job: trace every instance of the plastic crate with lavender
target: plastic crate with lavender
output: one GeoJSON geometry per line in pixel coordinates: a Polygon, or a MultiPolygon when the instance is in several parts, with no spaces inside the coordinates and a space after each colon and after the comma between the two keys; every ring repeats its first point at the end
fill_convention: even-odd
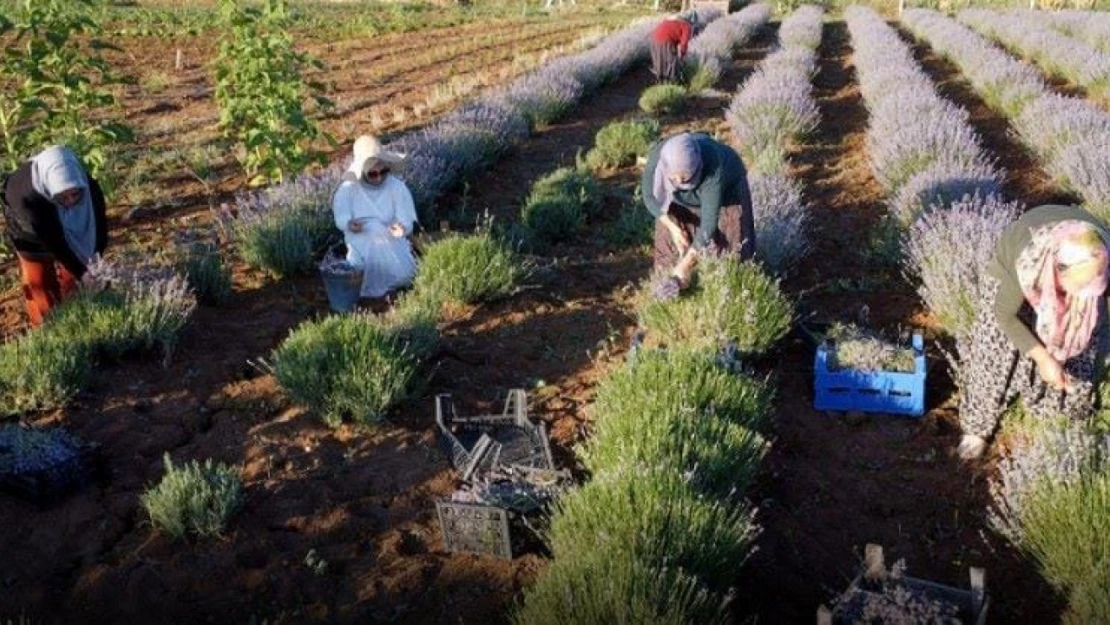
{"type": "Polygon", "coordinates": [[[923,336],[919,333],[914,333],[910,347],[902,347],[888,343],[876,335],[852,326],[834,326],[817,346],[814,363],[814,407],[819,410],[872,412],[920,416],[924,414],[926,370],[923,336]]]}
{"type": "Polygon", "coordinates": [[[45,504],[89,481],[95,473],[94,453],[97,447],[81,441],[61,428],[36,429],[11,424],[0,426],[0,487],[22,498],[38,504],[45,504]]]}

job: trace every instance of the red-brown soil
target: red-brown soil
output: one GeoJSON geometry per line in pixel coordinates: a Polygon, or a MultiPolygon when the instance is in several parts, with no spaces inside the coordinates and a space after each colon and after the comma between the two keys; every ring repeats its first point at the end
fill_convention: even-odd
{"type": "MultiPolygon", "coordinates": [[[[237,266],[235,295],[224,308],[200,308],[167,369],[145,357],[107,366],[73,407],[34,419],[36,423],[60,423],[104,447],[106,479],[45,510],[0,497],[0,516],[7,527],[0,540],[0,619],[24,612],[36,623],[264,622],[274,623],[504,623],[511,603],[545,565],[542,556],[528,553],[508,561],[444,552],[432,503],[455,489],[453,474],[434,441],[433,394],[449,391],[463,414],[497,409],[508,388],[528,387],[531,413],[549,423],[560,463],[573,464],[572,446],[588,434],[593,385],[611,367],[619,365],[634,323],[630,297],[651,263],[644,251],[611,249],[588,235],[578,244],[553,247],[529,288],[502,302],[452,312],[442,326],[443,344],[426,369],[427,383],[387,424],[373,431],[332,430],[284,399],[272,378],[247,363],[266,356],[300,320],[327,312],[323,289],[312,277],[273,283],[237,266]],[[177,460],[213,458],[243,467],[247,502],[224,538],[176,544],[151,530],[137,504],[140,492],[160,477],[163,452],[177,460]],[[310,549],[329,563],[321,575],[304,563],[310,549]]],[[[911,574],[963,586],[968,566],[986,566],[994,623],[1055,623],[1059,605],[1028,562],[1018,558],[986,528],[986,467],[961,465],[949,456],[956,439],[950,386],[939,363],[933,369],[929,415],[920,421],[879,416],[854,418],[818,413],[811,408],[811,348],[791,338],[771,360],[779,393],[776,440],[754,499],[763,529],[754,558],[737,571],[737,615],[755,615],[760,623],[813,623],[815,609],[848,584],[866,542],[881,542],[891,559],[906,558],[911,574]]],[[[883,193],[871,176],[863,140],[867,117],[857,90],[844,23],[829,23],[815,88],[824,118],[815,136],[792,155],[815,212],[817,249],[785,286],[819,319],[852,317],[865,302],[876,327],[932,327],[914,292],[892,271],[863,263],[869,233],[883,213],[883,193]]],[[[573,161],[605,122],[632,114],[648,76],[642,67],[589,99],[565,120],[536,134],[485,174],[469,182],[467,209],[511,220],[535,177],[573,161]]],[[[705,98],[663,124],[666,132],[695,128],[725,132],[722,99],[705,98]]],[[[770,35],[743,49],[720,88],[730,94],[769,48],[770,35]]],[[[606,176],[614,214],[637,174],[632,168],[606,176]]],[[[10,297],[4,307],[4,328],[13,328],[18,311],[10,297]]],[[[462,193],[441,203],[444,211],[463,201],[462,193]]]]}

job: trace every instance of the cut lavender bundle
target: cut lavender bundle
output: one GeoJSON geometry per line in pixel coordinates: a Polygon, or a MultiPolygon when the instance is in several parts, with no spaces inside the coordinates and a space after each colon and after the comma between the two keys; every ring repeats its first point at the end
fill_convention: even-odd
{"type": "Polygon", "coordinates": [[[835,349],[831,353],[829,361],[830,369],[836,371],[846,369],[869,373],[887,371],[913,373],[916,367],[914,350],[908,346],[902,346],[889,342],[877,333],[850,323],[846,324],[837,322],[832,324],[825,337],[835,343],[835,349]]]}
{"type": "Polygon", "coordinates": [[[675,299],[679,296],[682,288],[681,281],[676,277],[668,275],[663,275],[658,277],[653,281],[651,289],[654,299],[661,301],[667,301],[675,299]]]}

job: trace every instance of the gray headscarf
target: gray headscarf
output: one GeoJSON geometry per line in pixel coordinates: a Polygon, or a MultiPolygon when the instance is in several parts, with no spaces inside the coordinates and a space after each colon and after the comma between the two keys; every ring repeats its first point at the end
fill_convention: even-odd
{"type": "Polygon", "coordinates": [[[662,147],[654,175],[653,192],[655,199],[661,203],[663,212],[668,211],[676,190],[688,190],[694,188],[699,183],[702,164],[701,154],[695,136],[690,133],[682,133],[667,140],[662,147]],[[670,178],[671,174],[681,174],[686,182],[675,184],[670,178]]]}
{"type": "Polygon", "coordinates": [[[54,206],[61,222],[67,244],[80,261],[87,264],[96,252],[96,223],[88,179],[83,168],[72,151],[62,145],[55,145],[32,157],[32,185],[35,191],[49,199],[54,206]],[[81,199],[72,207],[66,208],[55,199],[58,194],[74,188],[82,189],[81,199]]]}

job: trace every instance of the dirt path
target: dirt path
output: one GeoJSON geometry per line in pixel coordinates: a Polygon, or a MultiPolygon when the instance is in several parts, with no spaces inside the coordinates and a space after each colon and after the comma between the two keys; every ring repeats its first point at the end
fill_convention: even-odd
{"type": "MultiPolygon", "coordinates": [[[[812,410],[812,346],[796,339],[783,347],[779,356],[777,435],[756,500],[763,529],[758,551],[745,569],[738,605],[740,613],[757,613],[759,623],[813,623],[818,605],[843,590],[855,574],[866,542],[882,544],[890,561],[905,558],[912,575],[966,588],[968,566],[986,566],[992,600],[991,623],[1053,623],[1059,610],[1031,564],[1014,556],[1001,540],[985,539],[986,484],[982,467],[964,467],[949,455],[959,437],[952,423],[949,383],[933,368],[929,386],[929,413],[921,420],[859,415],[841,416],[812,410]]],[[[847,30],[842,21],[827,23],[815,85],[823,120],[814,138],[793,157],[813,205],[817,247],[801,271],[786,286],[802,296],[803,307],[824,320],[853,320],[862,304],[869,305],[871,326],[890,330],[898,326],[929,327],[929,321],[911,288],[890,271],[867,261],[868,235],[885,211],[882,190],[872,176],[864,147],[868,116],[858,91],[847,30]]]]}

